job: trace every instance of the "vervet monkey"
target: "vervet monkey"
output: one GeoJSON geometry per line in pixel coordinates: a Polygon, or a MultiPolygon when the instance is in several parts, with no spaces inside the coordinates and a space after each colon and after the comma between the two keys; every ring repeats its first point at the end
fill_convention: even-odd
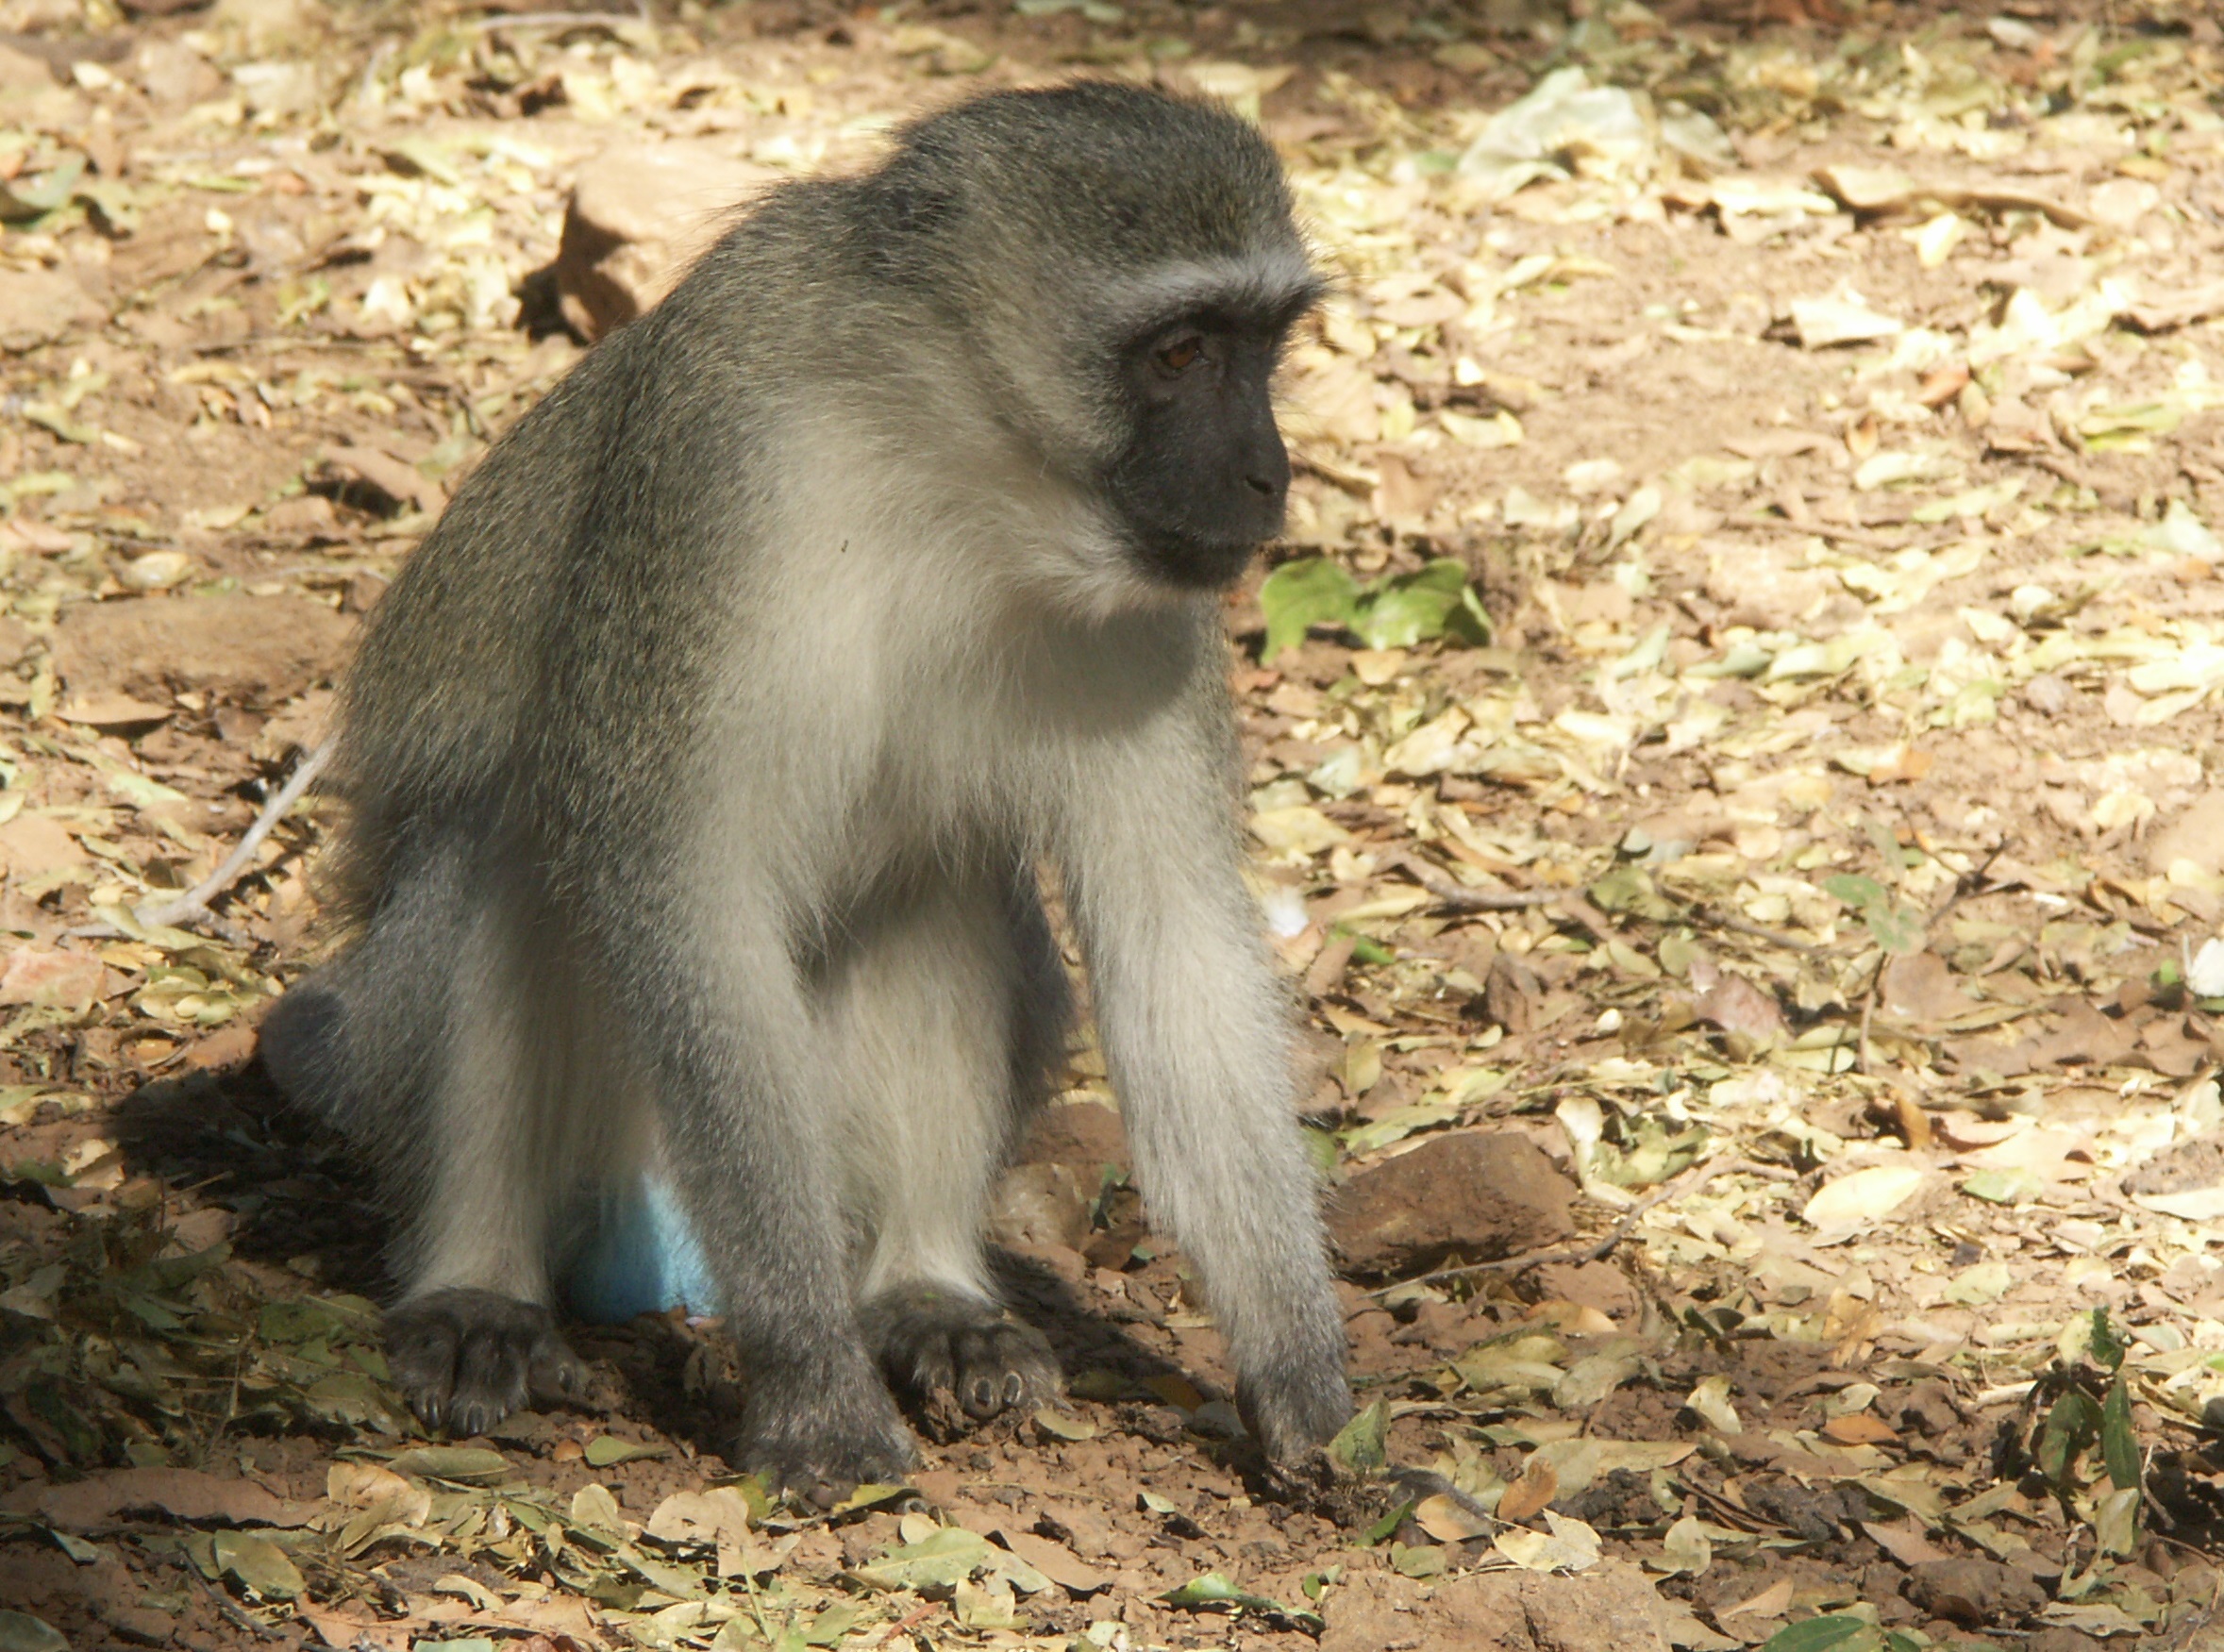
{"type": "Polygon", "coordinates": [[[1332,1436],[1350,1412],[1343,1327],[1290,1093],[1287,1013],[1240,870],[1236,753],[1218,599],[1282,521],[1290,470],[1269,401],[1279,350],[1322,291],[1263,136],[1221,108],[1117,84],[982,95],[911,125],[862,176],[783,184],[763,196],[655,310],[603,342],[484,459],[377,609],[343,692],[335,774],[350,817],[336,851],[347,947],[276,1007],[261,1047],[276,1081],[361,1140],[405,1194],[404,1292],[386,1320],[391,1367],[426,1422],[467,1434],[580,1379],[552,1315],[553,1277],[581,1198],[657,1160],[675,1180],[748,1371],[737,1459],[782,1483],[898,1479],[916,1458],[891,1390],[947,1390],[975,1417],[1038,1403],[1059,1376],[1045,1342],[1000,1311],[984,1254],[984,1205],[1063,1047],[1069,999],[1037,874],[1055,866],[1081,948],[1102,1045],[1153,1216],[1196,1264],[1239,1376],[1239,1409],[1273,1460],[1293,1461],[1332,1436]]]}

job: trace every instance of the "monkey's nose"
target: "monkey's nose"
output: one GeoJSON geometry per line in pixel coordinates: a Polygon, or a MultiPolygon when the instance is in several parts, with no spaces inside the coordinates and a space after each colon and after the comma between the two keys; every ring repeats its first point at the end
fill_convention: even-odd
{"type": "Polygon", "coordinates": [[[1268,478],[1254,476],[1246,478],[1246,485],[1263,498],[1273,498],[1279,495],[1281,491],[1281,485],[1276,481],[1268,478]]]}

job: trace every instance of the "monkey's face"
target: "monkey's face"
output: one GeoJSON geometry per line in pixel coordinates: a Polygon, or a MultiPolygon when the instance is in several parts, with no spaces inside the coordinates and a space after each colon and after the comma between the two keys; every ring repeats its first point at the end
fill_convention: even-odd
{"type": "Polygon", "coordinates": [[[1129,341],[1119,351],[1117,373],[1127,442],[1110,466],[1106,489],[1137,559],[1149,577],[1182,590],[1225,588],[1239,578],[1252,550],[1282,526],[1291,470],[1271,404],[1271,381],[1290,319],[1280,315],[1245,317],[1207,311],[1162,322],[1129,341]]]}

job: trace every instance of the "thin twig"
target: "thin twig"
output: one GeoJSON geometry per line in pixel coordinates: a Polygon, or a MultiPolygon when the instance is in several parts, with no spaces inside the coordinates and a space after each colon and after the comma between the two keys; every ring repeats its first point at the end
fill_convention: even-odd
{"type": "Polygon", "coordinates": [[[1864,1077],[1871,1076],[1870,1052],[1870,1032],[1882,973],[1892,954],[1885,952],[1881,954],[1864,996],[1856,1054],[1856,1071],[1864,1077]]]}
{"type": "Polygon", "coordinates": [[[609,12],[580,12],[552,11],[488,16],[460,25],[468,32],[493,32],[510,28],[561,28],[571,26],[615,28],[622,25],[639,26],[649,20],[644,15],[609,12]]]}
{"type": "Polygon", "coordinates": [[[1461,911],[1489,911],[1527,909],[1546,906],[1580,893],[1577,890],[1486,891],[1465,889],[1428,871],[1410,856],[1403,860],[1406,871],[1443,906],[1461,911]]]}
{"type": "Polygon", "coordinates": [[[1827,949],[1770,927],[1707,906],[1693,905],[1685,909],[1686,914],[1694,924],[1752,938],[1804,955],[1818,955],[1827,949]]]}
{"type": "Polygon", "coordinates": [[[207,1598],[213,1610],[224,1620],[263,1641],[273,1641],[284,1638],[281,1632],[259,1621],[233,1604],[189,1567],[186,1574],[207,1598]]]}
{"type": "MultiPolygon", "coordinates": [[[[1443,906],[1458,911],[1520,910],[1547,906],[1559,901],[1583,898],[1581,889],[1514,891],[1480,891],[1464,889],[1438,874],[1411,854],[1396,857],[1396,863],[1443,906]]],[[[1743,934],[1801,954],[1814,954],[1823,949],[1786,934],[1708,907],[1685,905],[1678,921],[1743,934]]]]}
{"type": "Polygon", "coordinates": [[[1368,1296],[1379,1296],[1417,1284],[1486,1272],[1525,1270],[1531,1267],[1563,1263],[1585,1264],[1605,1260],[1629,1235],[1642,1216],[1664,1202],[1693,1193],[1717,1175],[1733,1171],[1773,1180],[1798,1180],[1794,1173],[1754,1163],[1740,1157],[1724,1157],[1692,1167],[1635,1203],[1605,1236],[1589,1245],[1572,1250],[1532,1252],[1510,1258],[1441,1269],[1365,1292],[1368,1296]]]}
{"type": "Polygon", "coordinates": [[[1895,551],[1907,547],[1906,539],[1864,527],[1825,523],[1817,520],[1797,523],[1784,519],[1753,515],[1731,526],[1753,526],[1772,530],[1861,544],[1879,549],[1895,551]]]}
{"type": "MultiPolygon", "coordinates": [[[[133,922],[144,928],[174,927],[214,919],[209,903],[231,888],[245,872],[264,840],[315,779],[332,752],[328,742],[305,756],[281,789],[267,801],[231,853],[205,878],[184,893],[163,901],[142,903],[132,909],[133,922]]],[[[78,926],[68,932],[74,936],[113,939],[125,933],[110,924],[78,926]]]]}
{"type": "Polygon", "coordinates": [[[896,1635],[908,1632],[940,1610],[942,1602],[928,1601],[916,1608],[898,1622],[890,1626],[873,1644],[875,1648],[885,1647],[896,1635]]]}

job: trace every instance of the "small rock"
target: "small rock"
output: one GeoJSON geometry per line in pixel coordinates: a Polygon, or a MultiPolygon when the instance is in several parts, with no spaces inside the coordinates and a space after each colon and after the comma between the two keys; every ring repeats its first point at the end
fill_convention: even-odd
{"type": "Polygon", "coordinates": [[[122,1641],[135,1645],[160,1646],[168,1644],[176,1632],[178,1621],[169,1613],[154,1609],[132,1607],[120,1607],[107,1612],[107,1622],[122,1641]]]}
{"type": "Polygon", "coordinates": [[[223,91],[223,77],[198,54],[174,41],[151,40],[141,42],[131,65],[141,86],[152,102],[163,108],[176,108],[214,99],[223,91]]]}
{"type": "Polygon", "coordinates": [[[1537,1270],[1537,1284],[1546,1300],[1564,1301],[1596,1310],[1616,1320],[1629,1321],[1639,1313],[1643,1305],[1636,1290],[1623,1272],[1610,1262],[1550,1263],[1537,1270]]]}
{"type": "Polygon", "coordinates": [[[2128,232],[2160,204],[2160,192],[2154,184],[2133,178],[2114,178],[2095,189],[2088,198],[2087,208],[2092,216],[2110,227],[2128,232]]]}
{"type": "Polygon", "coordinates": [[[70,275],[58,270],[36,269],[0,272],[0,350],[19,354],[59,339],[75,328],[99,326],[108,319],[107,310],[70,275]]]}
{"type": "Polygon", "coordinates": [[[47,815],[21,814],[0,826],[0,866],[19,876],[35,876],[90,863],[90,856],[59,823],[47,815]]]}
{"type": "Polygon", "coordinates": [[[2168,1195],[2224,1186],[2224,1138],[2210,1132],[2179,1142],[2163,1149],[2123,1177],[2123,1191],[2134,1196],[2168,1195]]]}
{"type": "Polygon", "coordinates": [[[341,529],[338,514],[330,498],[322,494],[305,492],[273,505],[261,513],[261,529],[264,534],[275,537],[301,536],[314,542],[339,537],[341,529]]]}
{"type": "Polygon", "coordinates": [[[8,954],[4,965],[0,965],[0,1006],[47,1005],[81,1012],[109,991],[110,972],[99,958],[87,953],[20,947],[8,954]]]}
{"type": "Polygon", "coordinates": [[[1887,1014],[1924,1025],[1951,1019],[1975,1008],[1974,1003],[1962,992],[1945,959],[1929,951],[1891,958],[1880,976],[1882,1005],[1887,1014]]]}
{"type": "Polygon", "coordinates": [[[1420,1272],[1455,1255],[1469,1262],[1499,1259],[1547,1246],[1574,1232],[1568,1208],[1576,1189],[1530,1140],[1514,1132],[1462,1132],[1440,1137],[1355,1176],[1332,1195],[1329,1214],[1329,1228],[1348,1272],[1363,1277],[1420,1272]]]}
{"type": "Polygon", "coordinates": [[[329,13],[318,0],[218,0],[210,14],[210,22],[226,33],[237,34],[251,54],[263,55],[298,47],[320,37],[329,24],[329,13]]]}
{"type": "Polygon", "coordinates": [[[131,559],[117,570],[117,581],[128,590],[144,592],[164,591],[181,582],[192,570],[192,560],[186,554],[174,550],[157,550],[131,559]]]}
{"type": "Polygon", "coordinates": [[[2061,1625],[2042,1629],[2022,1643],[2022,1652],[2105,1652],[2103,1643],[2080,1631],[2061,1625]]]}
{"type": "Polygon", "coordinates": [[[1126,1169],[1130,1162],[1121,1120],[1115,1110],[1092,1100],[1053,1105],[1044,1109],[1028,1132],[1019,1155],[1020,1162],[1059,1164],[1073,1167],[1093,1186],[1106,1165],[1126,1169]]]}
{"type": "Polygon", "coordinates": [[[1960,1411],[1947,1388],[1937,1381],[1924,1381],[1914,1385],[1900,1401],[1898,1418],[1902,1426],[1924,1436],[1937,1437],[1948,1433],[1960,1425],[1960,1411]]]}
{"type": "Polygon", "coordinates": [[[2073,696],[2073,691],[2064,679],[2050,674],[2041,673],[2028,679],[2019,691],[2023,702],[2032,710],[2044,716],[2054,717],[2066,711],[2073,696]]]}
{"type": "Polygon", "coordinates": [[[446,506],[445,490],[404,459],[377,449],[343,443],[326,449],[321,458],[319,486],[334,489],[347,502],[387,517],[406,508],[437,516],[446,506]]]}
{"type": "Polygon", "coordinates": [[[2172,864],[2180,860],[2191,861],[2200,872],[2211,874],[2224,873],[2224,789],[2213,789],[2200,794],[2168,825],[2147,839],[2147,858],[2150,870],[2165,875],[2172,864]]]}
{"type": "Polygon", "coordinates": [[[1997,1624],[2016,1625],[2047,1605],[2045,1593],[2018,1570],[1988,1559],[1962,1558],[1920,1563],[1911,1570],[1905,1588],[1908,1598],[1935,1616],[1973,1627],[1997,1624]]]}
{"type": "Polygon", "coordinates": [[[387,577],[372,570],[359,570],[351,576],[343,594],[342,612],[357,616],[368,614],[385,593],[391,582],[387,577]]]}
{"type": "Polygon", "coordinates": [[[164,702],[179,690],[197,690],[248,705],[278,704],[336,673],[351,646],[355,626],[323,604],[303,596],[226,594],[204,597],[141,597],[78,605],[63,611],[52,642],[58,670],[71,694],[87,700],[123,693],[164,702]]]}
{"type": "Polygon", "coordinates": [[[778,175],[696,144],[671,142],[652,145],[627,144],[606,151],[581,167],[567,205],[555,267],[560,299],[566,322],[582,336],[594,340],[636,318],[665,295],[688,265],[713,241],[735,206],[778,175]]]}
{"type": "Polygon", "coordinates": [[[44,59],[0,42],[0,93],[17,91],[42,91],[57,84],[44,59]]]}
{"type": "Polygon", "coordinates": [[[991,1237],[1000,1244],[1016,1247],[1079,1247],[1088,1237],[1094,1187],[1085,1189],[1079,1176],[1066,1164],[1034,1163],[1016,1166],[1002,1179],[992,1208],[989,1225],[991,1237]]]}
{"type": "Polygon", "coordinates": [[[1816,570],[1789,568],[1771,554],[1744,545],[1726,544],[1713,550],[1704,593],[1724,608],[1723,624],[1773,630],[1795,629],[1801,617],[1820,606],[1837,588],[1830,576],[1816,570]]]}
{"type": "Polygon", "coordinates": [[[43,1620],[29,1613],[0,1608],[0,1644],[23,1652],[70,1652],[71,1644],[67,1638],[43,1620]]]}
{"type": "Polygon", "coordinates": [[[1694,1014],[1700,1020],[1764,1044],[1787,1041],[1791,1031],[1777,998],[1736,972],[1726,970],[1694,1001],[1694,1014]]]}

